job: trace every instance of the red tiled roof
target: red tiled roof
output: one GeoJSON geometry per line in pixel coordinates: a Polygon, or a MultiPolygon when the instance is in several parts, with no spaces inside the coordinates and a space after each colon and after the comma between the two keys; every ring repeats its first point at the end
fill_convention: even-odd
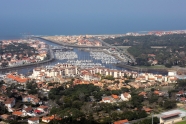
{"type": "Polygon", "coordinates": [[[52,116],[42,117],[42,120],[51,120],[56,119],[57,120],[61,120],[61,118],[60,118],[55,115],[55,117],[53,114],[52,116]]]}
{"type": "Polygon", "coordinates": [[[29,118],[28,120],[32,121],[36,121],[40,119],[37,117],[31,117],[33,118],[29,118]]]}
{"type": "Polygon", "coordinates": [[[184,91],[180,91],[176,94],[182,94],[180,95],[184,94],[184,91]]]}
{"type": "Polygon", "coordinates": [[[126,119],[124,120],[115,121],[114,124],[124,124],[129,121],[126,119]]]}
{"type": "Polygon", "coordinates": [[[9,75],[8,73],[7,78],[10,78],[20,83],[24,83],[29,79],[25,78],[21,78],[21,77],[17,75],[17,76],[10,74],[9,75]]]}
{"type": "Polygon", "coordinates": [[[159,91],[154,91],[154,95],[155,94],[159,95],[159,91]]]}
{"type": "Polygon", "coordinates": [[[178,112],[176,113],[175,113],[167,115],[162,116],[161,118],[164,119],[171,117],[176,116],[182,113],[178,112]]]}
{"type": "Polygon", "coordinates": [[[142,92],[137,95],[142,95],[143,96],[147,94],[146,92],[142,92]]]}
{"type": "Polygon", "coordinates": [[[118,99],[119,97],[116,95],[112,94],[112,96],[114,99],[118,99]]]}
{"type": "Polygon", "coordinates": [[[34,110],[35,113],[40,113],[42,111],[35,109],[37,110],[34,110]]]}
{"type": "Polygon", "coordinates": [[[20,111],[14,111],[12,114],[12,115],[21,116],[23,113],[20,111]]]}
{"type": "Polygon", "coordinates": [[[180,101],[181,99],[181,101],[185,101],[186,99],[185,97],[181,97],[180,101]]]}
{"type": "Polygon", "coordinates": [[[106,97],[107,98],[103,98],[103,100],[110,100],[110,98],[106,97]]]}
{"type": "Polygon", "coordinates": [[[144,108],[145,111],[148,112],[152,111],[153,109],[148,108],[144,108]]]}

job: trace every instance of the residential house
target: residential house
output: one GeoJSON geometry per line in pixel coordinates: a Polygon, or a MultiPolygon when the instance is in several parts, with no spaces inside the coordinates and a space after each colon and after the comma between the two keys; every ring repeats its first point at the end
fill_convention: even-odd
{"type": "Polygon", "coordinates": [[[124,120],[115,121],[114,124],[129,124],[129,121],[126,119],[124,120]]]}
{"type": "Polygon", "coordinates": [[[121,100],[125,101],[129,101],[130,98],[131,100],[131,95],[129,93],[125,92],[126,93],[121,94],[121,100]]]}
{"type": "Polygon", "coordinates": [[[172,113],[168,114],[169,113],[165,114],[162,114],[160,117],[160,124],[174,124],[180,121],[182,121],[181,113],[179,112],[174,112],[176,113],[172,113]]]}
{"type": "Polygon", "coordinates": [[[111,95],[113,99],[118,100],[120,99],[118,95],[115,95],[113,94],[111,95]]]}
{"type": "Polygon", "coordinates": [[[154,93],[155,95],[162,96],[166,93],[161,91],[155,90],[154,93]]]}
{"type": "Polygon", "coordinates": [[[150,114],[153,109],[149,108],[144,106],[142,110],[143,110],[147,113],[150,114]]]}
{"type": "Polygon", "coordinates": [[[36,116],[35,112],[34,114],[34,109],[31,107],[26,107],[28,108],[24,108],[22,111],[24,116],[36,116]]]}
{"type": "Polygon", "coordinates": [[[6,107],[7,107],[9,112],[12,112],[13,111],[12,108],[15,104],[15,98],[7,98],[5,102],[4,103],[6,107]]]}
{"type": "Polygon", "coordinates": [[[100,102],[109,103],[113,103],[117,101],[111,96],[102,96],[102,101],[100,102]]]}
{"type": "Polygon", "coordinates": [[[22,98],[22,102],[29,102],[33,104],[37,104],[41,101],[40,100],[36,95],[23,95],[22,98]]]}
{"type": "Polygon", "coordinates": [[[12,114],[12,115],[22,117],[24,116],[24,113],[20,111],[14,111],[12,114]]]}
{"type": "Polygon", "coordinates": [[[56,116],[58,115],[54,115],[50,116],[42,117],[42,122],[48,123],[53,120],[56,119],[56,120],[60,120],[62,119],[56,116]]]}
{"type": "Polygon", "coordinates": [[[5,120],[9,120],[13,119],[11,115],[6,114],[2,114],[1,116],[0,114],[0,119],[5,120]]]}
{"type": "Polygon", "coordinates": [[[137,95],[142,96],[145,98],[147,98],[146,94],[147,96],[147,93],[143,91],[144,92],[141,92],[137,95]]]}
{"type": "Polygon", "coordinates": [[[37,117],[31,117],[33,118],[28,118],[28,124],[39,124],[39,118],[37,117]]]}
{"type": "Polygon", "coordinates": [[[177,94],[176,92],[176,96],[180,96],[183,95],[181,96],[185,95],[185,92],[182,90],[180,90],[177,94]]]}
{"type": "Polygon", "coordinates": [[[181,96],[180,101],[185,103],[186,102],[186,98],[184,97],[182,97],[181,96]]]}
{"type": "Polygon", "coordinates": [[[38,110],[45,113],[48,112],[48,106],[40,105],[42,106],[37,107],[37,111],[38,110]]]}

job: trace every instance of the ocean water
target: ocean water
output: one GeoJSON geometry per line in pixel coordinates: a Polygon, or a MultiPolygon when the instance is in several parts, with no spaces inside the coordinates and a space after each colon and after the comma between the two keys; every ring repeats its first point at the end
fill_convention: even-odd
{"type": "Polygon", "coordinates": [[[123,34],[129,32],[151,31],[159,31],[180,30],[185,30],[186,28],[185,20],[170,18],[163,19],[159,18],[160,19],[152,18],[139,18],[137,17],[128,19],[123,17],[121,18],[115,18],[109,17],[108,19],[104,18],[98,19],[95,17],[87,18],[75,17],[71,18],[65,17],[61,19],[58,19],[46,18],[35,20],[33,19],[35,18],[24,19],[23,17],[23,20],[14,18],[16,19],[13,20],[9,19],[1,19],[0,22],[0,40],[5,39],[12,39],[23,38],[25,34],[26,35],[73,35],[94,34],[123,34]]]}

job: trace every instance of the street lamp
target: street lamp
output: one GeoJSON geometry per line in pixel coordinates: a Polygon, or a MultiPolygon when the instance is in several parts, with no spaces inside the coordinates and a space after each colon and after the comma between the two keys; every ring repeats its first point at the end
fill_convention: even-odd
{"type": "Polygon", "coordinates": [[[152,114],[152,124],[153,124],[153,110],[151,114],[152,114]]]}

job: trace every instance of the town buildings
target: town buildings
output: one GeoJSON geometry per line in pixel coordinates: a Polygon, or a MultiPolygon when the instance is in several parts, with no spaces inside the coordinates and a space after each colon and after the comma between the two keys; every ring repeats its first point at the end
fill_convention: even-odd
{"type": "Polygon", "coordinates": [[[46,59],[47,55],[49,52],[49,48],[47,44],[43,42],[42,41],[29,39],[30,40],[25,40],[19,39],[21,40],[3,40],[1,44],[1,48],[2,50],[6,49],[6,47],[10,45],[14,45],[15,48],[13,48],[8,51],[2,51],[0,54],[0,68],[5,67],[10,67],[19,66],[27,64],[34,63],[42,61],[46,59]],[[24,48],[16,49],[16,47],[21,47],[21,44],[25,44],[25,45],[30,47],[34,49],[30,51],[29,51],[23,47],[24,48]],[[15,51],[16,50],[16,52],[12,52],[15,51]]]}
{"type": "Polygon", "coordinates": [[[99,47],[103,45],[102,44],[99,40],[100,39],[95,39],[94,36],[88,35],[82,36],[84,35],[79,35],[81,36],[52,36],[42,37],[45,39],[57,42],[71,45],[84,46],[95,46],[99,47]]]}

